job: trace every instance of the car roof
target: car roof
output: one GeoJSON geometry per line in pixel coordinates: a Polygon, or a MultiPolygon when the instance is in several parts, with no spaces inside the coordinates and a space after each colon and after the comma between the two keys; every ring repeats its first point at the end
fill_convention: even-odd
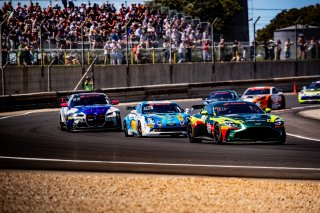
{"type": "Polygon", "coordinates": [[[76,96],[86,96],[101,95],[105,95],[106,97],[106,94],[102,93],[95,92],[91,93],[76,93],[71,95],[76,96]]]}
{"type": "Polygon", "coordinates": [[[232,104],[238,104],[236,105],[244,104],[255,105],[254,103],[247,101],[219,101],[215,102],[212,102],[207,105],[219,105],[227,103],[232,104]]]}
{"type": "Polygon", "coordinates": [[[176,102],[170,101],[145,101],[141,102],[141,104],[176,104],[176,102]]]}
{"type": "Polygon", "coordinates": [[[272,86],[259,86],[255,87],[250,87],[247,89],[266,89],[275,88],[272,86]]]}

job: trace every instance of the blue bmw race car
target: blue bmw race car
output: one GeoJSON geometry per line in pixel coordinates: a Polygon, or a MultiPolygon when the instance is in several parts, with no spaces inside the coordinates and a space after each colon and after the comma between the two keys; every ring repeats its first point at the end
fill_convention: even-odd
{"type": "Polygon", "coordinates": [[[127,110],[133,110],[123,119],[123,125],[124,133],[126,137],[136,135],[140,137],[147,136],[157,136],[166,135],[177,136],[182,135],[187,136],[187,118],[190,116],[174,102],[166,101],[150,101],[148,102],[142,102],[135,106],[131,107],[127,107],[127,110]]]}
{"type": "Polygon", "coordinates": [[[73,130],[96,129],[114,129],[121,130],[122,126],[121,123],[121,119],[120,110],[112,106],[120,103],[117,100],[110,102],[109,98],[103,93],[80,93],[71,95],[69,99],[65,100],[61,103],[60,116],[60,124],[61,130],[67,129],[69,131],[73,130]]]}

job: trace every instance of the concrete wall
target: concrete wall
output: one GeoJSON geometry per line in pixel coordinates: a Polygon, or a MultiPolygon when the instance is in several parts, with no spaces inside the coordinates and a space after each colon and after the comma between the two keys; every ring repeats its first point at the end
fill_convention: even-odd
{"type": "MultiPolygon", "coordinates": [[[[305,76],[320,75],[320,60],[315,61],[298,61],[298,71],[297,76],[295,70],[295,61],[269,61],[256,63],[256,71],[254,74],[254,64],[250,62],[230,63],[216,63],[213,71],[211,63],[178,64],[174,64],[170,70],[170,64],[138,65],[129,65],[129,74],[127,77],[127,70],[125,65],[105,66],[94,66],[95,88],[110,88],[134,86],[159,85],[164,84],[191,83],[216,82],[256,79],[266,79],[282,77],[305,76]]],[[[48,87],[48,67],[41,68],[40,66],[10,66],[5,68],[4,74],[5,84],[5,94],[18,94],[42,92],[46,92],[48,87]]],[[[51,66],[51,91],[66,91],[73,90],[87,68],[83,69],[79,66],[51,66]]],[[[87,75],[93,76],[92,70],[87,75]]],[[[78,89],[82,90],[82,83],[78,89]]]]}

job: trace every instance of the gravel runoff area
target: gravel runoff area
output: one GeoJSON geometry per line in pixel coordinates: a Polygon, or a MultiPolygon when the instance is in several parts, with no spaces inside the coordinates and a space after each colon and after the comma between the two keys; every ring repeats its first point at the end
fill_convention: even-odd
{"type": "Polygon", "coordinates": [[[212,212],[305,212],[320,213],[320,181],[275,180],[270,179],[228,178],[189,176],[153,175],[133,174],[95,173],[39,171],[24,171],[0,170],[0,212],[90,212],[212,212]]]}

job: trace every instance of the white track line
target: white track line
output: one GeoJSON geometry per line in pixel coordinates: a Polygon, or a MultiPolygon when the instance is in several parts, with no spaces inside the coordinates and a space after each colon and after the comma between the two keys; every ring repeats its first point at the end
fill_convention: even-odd
{"type": "Polygon", "coordinates": [[[0,121],[1,120],[14,117],[22,116],[34,113],[46,111],[42,109],[38,110],[29,111],[24,113],[12,115],[8,116],[0,117],[0,121]]]}
{"type": "Polygon", "coordinates": [[[226,168],[257,169],[262,169],[271,170],[269,169],[278,170],[296,170],[315,171],[320,171],[320,168],[315,168],[285,167],[278,167],[256,166],[245,166],[223,165],[214,165],[192,164],[178,164],[160,163],[138,162],[124,162],[118,161],[120,162],[114,161],[99,161],[77,160],[73,160],[57,159],[35,158],[13,157],[4,156],[0,156],[0,159],[24,160],[31,161],[40,161],[55,162],[59,162],[80,163],[95,163],[114,164],[129,165],[150,166],[166,166],[170,167],[170,166],[191,167],[197,167],[218,168],[226,168]]]}
{"type": "Polygon", "coordinates": [[[308,140],[320,142],[320,139],[316,139],[302,136],[289,133],[286,133],[287,135],[298,138],[308,140]]]}

